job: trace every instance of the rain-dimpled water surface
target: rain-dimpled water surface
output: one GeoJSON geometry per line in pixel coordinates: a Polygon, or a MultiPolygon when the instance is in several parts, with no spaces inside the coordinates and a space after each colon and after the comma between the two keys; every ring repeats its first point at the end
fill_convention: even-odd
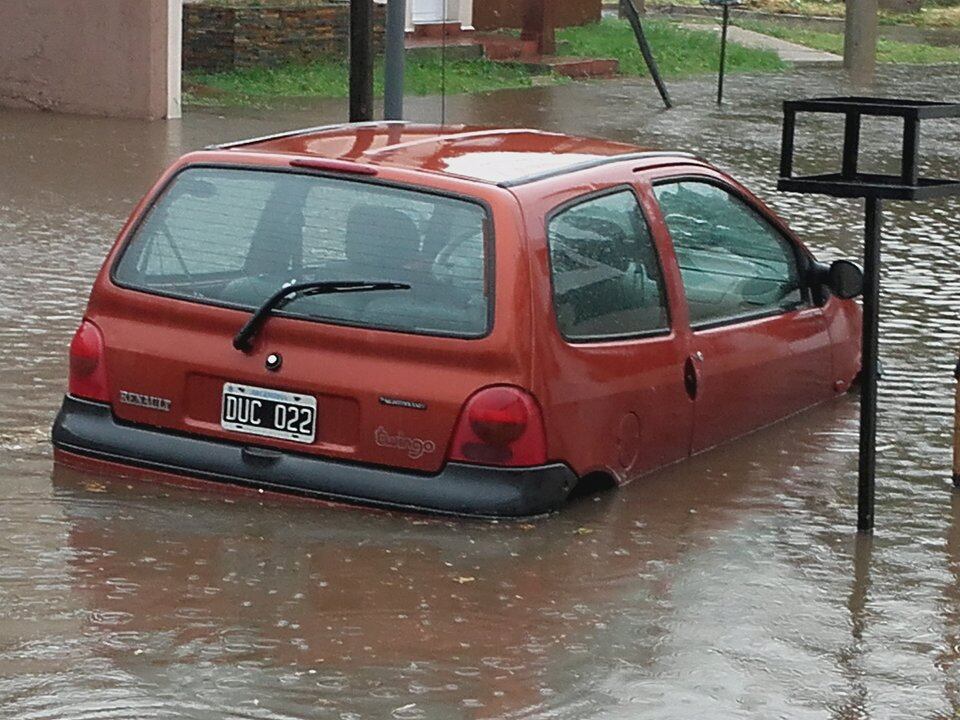
{"type": "MultiPolygon", "coordinates": [[[[960,200],[886,205],[877,531],[872,541],[855,537],[857,401],[848,396],[613,492],[579,500],[556,516],[527,523],[459,521],[169,485],[55,468],[47,434],[64,388],[66,350],[99,264],[130,209],[167,163],[183,152],[214,142],[341,119],[343,103],[269,111],[191,111],[182,123],[147,123],[0,111],[0,674],[0,717],[22,719],[381,718],[953,718],[960,709],[960,499],[949,486],[952,372],[960,339],[960,200]]],[[[788,219],[823,260],[861,255],[861,203],[775,192],[782,98],[850,92],[837,71],[802,71],[777,76],[730,77],[724,109],[712,105],[713,78],[671,84],[678,109],[665,113],[647,81],[619,81],[450,98],[450,121],[542,127],[694,151],[734,173],[788,219]]],[[[884,71],[874,93],[958,99],[960,70],[907,68],[884,71]]],[[[942,121],[925,126],[922,149],[926,174],[960,174],[960,126],[942,121]]],[[[841,122],[803,120],[800,127],[800,170],[819,168],[837,155],[841,122]]],[[[867,165],[889,167],[898,151],[896,124],[864,122],[867,165]]],[[[411,118],[432,121],[440,115],[436,98],[409,103],[411,118]]]]}

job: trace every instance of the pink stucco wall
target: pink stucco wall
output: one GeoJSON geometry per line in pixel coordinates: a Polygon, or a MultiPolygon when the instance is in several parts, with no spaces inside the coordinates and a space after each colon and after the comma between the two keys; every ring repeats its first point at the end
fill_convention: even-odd
{"type": "Polygon", "coordinates": [[[0,0],[0,105],[33,108],[63,112],[124,117],[159,118],[165,115],[167,107],[167,0],[0,0]]]}

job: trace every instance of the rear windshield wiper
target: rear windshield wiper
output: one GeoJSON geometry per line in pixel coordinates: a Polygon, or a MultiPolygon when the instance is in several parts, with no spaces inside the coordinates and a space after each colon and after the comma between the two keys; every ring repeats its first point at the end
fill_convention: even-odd
{"type": "Polygon", "coordinates": [[[233,345],[236,349],[246,353],[250,351],[253,338],[273,311],[278,310],[290,302],[300,297],[328,294],[369,292],[391,290],[408,290],[411,286],[403,283],[389,282],[342,281],[311,281],[282,287],[265,301],[261,305],[233,339],[233,345]]]}

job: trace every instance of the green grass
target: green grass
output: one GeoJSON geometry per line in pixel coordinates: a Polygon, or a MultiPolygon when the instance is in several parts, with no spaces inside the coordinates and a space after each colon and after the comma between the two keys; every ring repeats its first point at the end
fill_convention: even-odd
{"type": "MultiPolygon", "coordinates": [[[[877,55],[879,63],[930,64],[960,63],[960,47],[942,47],[923,44],[908,43],[879,39],[877,55]]],[[[781,26],[775,23],[737,19],[736,24],[746,29],[753,30],[813,48],[842,55],[844,39],[842,34],[816,31],[781,26]]]]}
{"type": "MultiPolygon", "coordinates": [[[[922,27],[938,27],[955,28],[960,27],[960,3],[956,0],[924,0],[920,12],[896,12],[884,10],[879,11],[880,23],[888,25],[912,25],[922,27]]],[[[782,14],[842,18],[845,13],[845,3],[837,0],[746,0],[740,7],[745,10],[782,14]]],[[[701,7],[701,0],[655,0],[653,7],[658,3],[696,7],[701,7]]]]}
{"type": "MultiPolygon", "coordinates": [[[[348,65],[344,59],[332,58],[304,65],[292,64],[274,68],[260,67],[222,73],[186,75],[187,101],[194,104],[255,104],[269,98],[321,97],[328,98],[343,98],[348,96],[348,65]]],[[[446,69],[446,90],[448,95],[497,89],[529,87],[534,84],[534,76],[524,66],[492,62],[480,59],[448,61],[446,69]]],[[[430,53],[407,63],[406,92],[413,95],[439,94],[443,82],[439,55],[430,53]]],[[[383,69],[381,61],[375,69],[375,92],[380,96],[383,91],[383,69]]]]}
{"type": "MultiPolygon", "coordinates": [[[[330,58],[304,65],[289,65],[273,68],[260,67],[222,73],[204,74],[191,73],[185,76],[185,101],[195,105],[264,105],[275,99],[312,97],[341,98],[348,96],[348,68],[345,59],[330,58]]],[[[715,71],[718,65],[719,37],[715,32],[682,29],[667,21],[648,21],[645,28],[662,73],[668,76],[684,76],[715,71]]],[[[631,29],[626,22],[610,19],[591,25],[557,31],[561,54],[593,58],[617,58],[620,62],[621,74],[630,76],[648,74],[631,29]]],[[[446,68],[446,90],[449,95],[568,82],[566,78],[554,75],[536,75],[521,64],[493,62],[481,59],[449,59],[446,68]]],[[[439,53],[420,53],[411,57],[407,62],[406,91],[412,95],[428,95],[441,93],[442,73],[439,53]]],[[[733,72],[782,70],[785,66],[773,52],[743,48],[731,43],[728,53],[728,71],[733,72]]],[[[383,70],[381,62],[375,72],[375,93],[382,94],[383,70]]]]}
{"type": "MultiPolygon", "coordinates": [[[[716,32],[683,29],[667,21],[647,20],[644,24],[644,30],[662,74],[679,77],[717,71],[719,62],[720,37],[716,32]]],[[[563,53],[578,56],[615,58],[619,60],[621,75],[647,75],[647,69],[629,23],[608,18],[597,24],[558,30],[558,39],[564,44],[563,53]]],[[[731,43],[728,47],[727,72],[754,72],[783,70],[786,66],[774,52],[747,48],[731,43]]]]}

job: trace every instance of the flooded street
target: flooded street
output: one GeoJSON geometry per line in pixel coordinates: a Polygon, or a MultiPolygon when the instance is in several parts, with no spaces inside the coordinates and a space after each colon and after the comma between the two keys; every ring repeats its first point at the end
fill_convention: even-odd
{"type": "MultiPolygon", "coordinates": [[[[68,720],[262,718],[401,719],[582,718],[955,718],[960,711],[960,497],[949,486],[953,371],[960,342],[960,200],[886,205],[877,527],[873,540],[855,537],[858,401],[849,396],[610,493],[577,501],[558,515],[524,524],[458,521],[334,506],[296,499],[178,487],[55,467],[47,435],[66,383],[66,352],[95,273],[127,214],[165,165],[183,152],[215,142],[341,120],[345,103],[279,110],[193,110],[182,123],[144,123],[0,111],[0,718],[68,720]]],[[[448,99],[448,121],[541,127],[697,152],[734,174],[784,215],[822,260],[861,256],[862,203],[775,192],[782,98],[850,93],[838,71],[805,71],[775,76],[729,78],[725,109],[713,106],[714,78],[672,83],[677,110],[664,112],[652,87],[642,80],[592,83],[448,99]]],[[[958,99],[960,68],[885,70],[874,94],[958,99]]],[[[960,122],[935,121],[923,130],[924,175],[960,175],[960,122]]],[[[800,125],[797,156],[838,163],[843,121],[800,125]]],[[[863,122],[866,164],[891,169],[899,150],[897,124],[863,122]]],[[[407,103],[411,120],[439,120],[439,102],[431,97],[407,103]]]]}

